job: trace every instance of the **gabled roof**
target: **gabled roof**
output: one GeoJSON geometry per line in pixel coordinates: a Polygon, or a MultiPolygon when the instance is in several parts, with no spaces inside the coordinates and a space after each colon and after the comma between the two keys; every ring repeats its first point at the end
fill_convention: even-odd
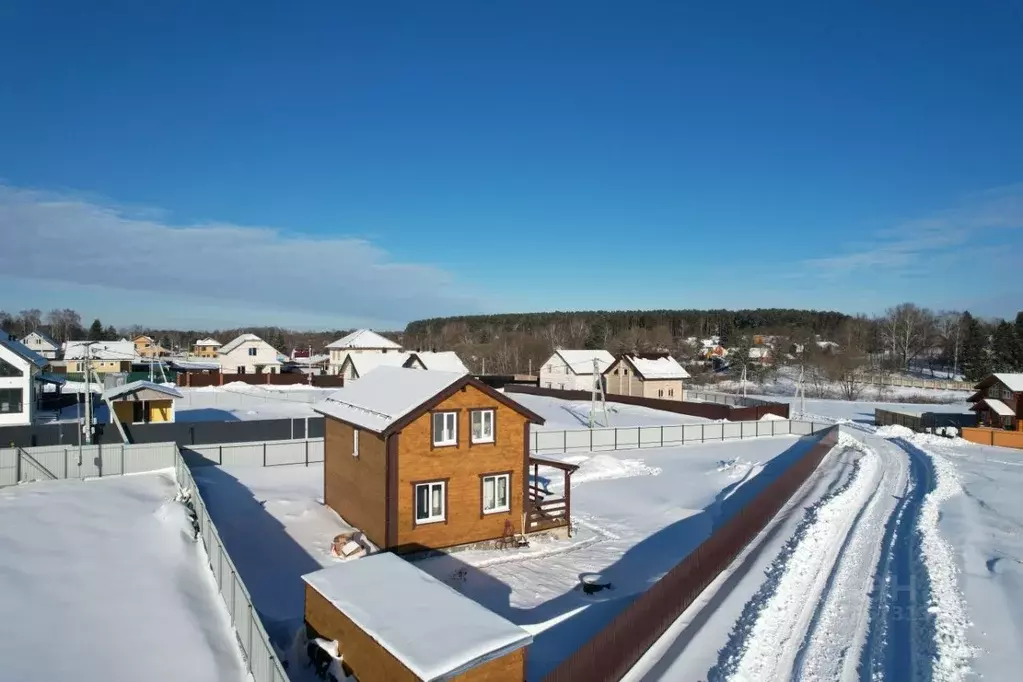
{"type": "Polygon", "coordinates": [[[403,367],[407,361],[412,358],[411,354],[401,352],[397,353],[350,353],[342,364],[342,368],[348,365],[352,366],[360,379],[379,367],[403,367]]]}
{"type": "Polygon", "coordinates": [[[995,399],[985,398],[975,404],[970,410],[975,410],[987,408],[994,412],[1000,416],[1007,416],[1011,417],[1016,415],[1010,407],[1002,401],[995,399]]]}
{"type": "Polygon", "coordinates": [[[133,338],[132,341],[133,343],[142,340],[146,340],[155,343],[155,340],[152,336],[144,335],[139,335],[133,338]]]}
{"type": "MultiPolygon", "coordinates": [[[[419,360],[427,370],[447,371],[465,373],[469,373],[468,368],[464,364],[456,353],[452,351],[430,352],[423,351],[410,354],[419,360]]],[[[406,362],[406,366],[409,366],[411,358],[406,362]]]]}
{"type": "Polygon", "coordinates": [[[359,379],[330,394],[325,401],[312,405],[315,411],[361,428],[383,434],[399,430],[410,421],[463,386],[470,385],[521,414],[534,423],[543,424],[544,419],[510,398],[466,374],[425,370],[413,370],[400,367],[380,366],[359,379]]]}
{"type": "Polygon", "coordinates": [[[34,335],[39,337],[43,341],[55,349],[59,349],[60,345],[51,337],[45,333],[36,329],[35,331],[28,333],[22,340],[23,345],[26,339],[34,335]]]}
{"type": "Polygon", "coordinates": [[[401,350],[401,345],[384,337],[379,334],[368,329],[360,329],[345,336],[327,345],[326,349],[376,349],[401,350]]]}
{"type": "Polygon", "coordinates": [[[132,394],[144,390],[154,391],[175,398],[183,398],[183,395],[176,388],[148,381],[141,380],[120,386],[108,389],[101,395],[105,399],[112,400],[123,396],[132,394]]]}
{"type": "Polygon", "coordinates": [[[1001,383],[1007,387],[1010,391],[1017,392],[1023,392],[1023,373],[997,373],[992,375],[1001,383]]]}
{"type": "Polygon", "coordinates": [[[554,354],[560,357],[574,374],[584,375],[593,373],[593,360],[597,358],[599,371],[602,372],[614,362],[614,356],[606,350],[572,350],[556,349],[554,354]]]}
{"type": "Polygon", "coordinates": [[[261,342],[265,343],[261,338],[254,334],[246,333],[240,335],[221,347],[217,352],[221,354],[226,354],[231,352],[242,345],[247,342],[261,342]]]}
{"type": "Polygon", "coordinates": [[[368,636],[380,645],[419,679],[429,681],[450,680],[474,668],[531,644],[532,637],[527,631],[491,611],[393,553],[384,552],[362,558],[347,561],[304,575],[303,580],[368,636]],[[442,626],[424,628],[422,620],[412,614],[441,614],[442,626]]]}
{"type": "Polygon", "coordinates": [[[20,342],[7,336],[6,334],[0,333],[0,345],[16,355],[23,360],[40,369],[44,368],[50,361],[30,349],[20,342]]]}
{"type": "Polygon", "coordinates": [[[690,378],[689,373],[670,355],[655,357],[645,357],[638,355],[625,354],[620,358],[629,363],[643,380],[677,380],[690,378]]]}
{"type": "Polygon", "coordinates": [[[65,345],[64,360],[76,360],[85,359],[89,354],[93,359],[102,360],[110,360],[133,361],[137,357],[134,343],[130,341],[102,341],[98,342],[82,341],[68,341],[65,345]],[[91,351],[86,350],[91,343],[91,351]]]}
{"type": "Polygon", "coordinates": [[[194,344],[196,346],[210,346],[219,347],[223,345],[215,339],[211,338],[198,339],[194,344]]]}

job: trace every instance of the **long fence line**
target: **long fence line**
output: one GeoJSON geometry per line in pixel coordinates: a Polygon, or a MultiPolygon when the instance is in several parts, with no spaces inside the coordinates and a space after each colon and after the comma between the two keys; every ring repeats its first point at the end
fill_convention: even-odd
{"type": "Polygon", "coordinates": [[[185,501],[195,513],[198,536],[201,540],[207,556],[209,567],[216,581],[219,593],[229,613],[238,643],[244,654],[247,669],[252,675],[254,682],[289,682],[289,678],[271,643],[270,639],[254,605],[251,596],[224,545],[219,533],[208,512],[206,504],[183,456],[178,454],[174,467],[177,480],[185,501]]]}
{"type": "Polygon", "coordinates": [[[975,385],[968,382],[951,380],[923,379],[915,379],[903,377],[871,375],[863,382],[875,386],[887,386],[925,389],[971,391],[975,390],[975,385]]]}
{"type": "Polygon", "coordinates": [[[959,429],[977,426],[977,415],[973,413],[914,412],[906,412],[876,408],[874,422],[875,426],[900,425],[918,432],[923,432],[937,428],[952,427],[959,429]]]}
{"type": "Polygon", "coordinates": [[[621,679],[696,599],[705,588],[740,555],[745,548],[766,526],[814,472],[827,453],[838,443],[838,426],[833,426],[823,433],[815,444],[796,462],[679,563],[544,678],[544,682],[572,682],[580,680],[591,682],[613,682],[621,679]]]}
{"type": "Polygon", "coordinates": [[[761,421],[725,422],[680,425],[636,426],[549,431],[535,430],[530,433],[530,447],[532,452],[540,454],[637,449],[644,448],[673,447],[699,443],[787,435],[810,435],[831,424],[810,421],[777,419],[761,421]]]}
{"type": "Polygon", "coordinates": [[[80,479],[141,473],[174,467],[179,452],[175,443],[143,443],[81,446],[55,446],[28,448],[0,448],[0,487],[41,480],[80,479]]]}

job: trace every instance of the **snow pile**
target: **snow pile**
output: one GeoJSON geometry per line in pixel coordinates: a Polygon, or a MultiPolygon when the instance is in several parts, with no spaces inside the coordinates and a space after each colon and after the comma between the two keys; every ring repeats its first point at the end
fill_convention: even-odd
{"type": "Polygon", "coordinates": [[[786,418],[772,413],[768,413],[761,417],[760,421],[786,420],[786,418]]]}
{"type": "Polygon", "coordinates": [[[912,439],[916,434],[910,429],[901,425],[886,425],[876,429],[875,433],[879,436],[888,439],[895,439],[899,438],[908,439],[912,439]]]}
{"type": "Polygon", "coordinates": [[[608,454],[598,454],[580,461],[579,468],[571,477],[572,486],[591,481],[629,478],[641,476],[656,476],[662,473],[660,468],[648,466],[642,459],[620,459],[608,454]]]}
{"type": "Polygon", "coordinates": [[[967,631],[970,626],[965,601],[958,585],[958,570],[955,552],[940,530],[941,506],[948,501],[961,495],[963,491],[954,466],[942,457],[925,450],[924,452],[931,460],[936,480],[934,489],[926,496],[918,525],[923,553],[931,583],[931,603],[929,611],[935,618],[938,659],[934,664],[933,679],[939,682],[955,682],[965,679],[970,670],[970,662],[977,652],[968,642],[967,631]]]}

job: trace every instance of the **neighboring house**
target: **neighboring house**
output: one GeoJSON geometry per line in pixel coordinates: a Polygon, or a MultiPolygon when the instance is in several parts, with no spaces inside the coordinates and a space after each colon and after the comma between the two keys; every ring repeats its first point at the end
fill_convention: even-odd
{"type": "Polygon", "coordinates": [[[704,358],[709,360],[718,359],[723,359],[728,356],[729,351],[726,348],[719,344],[715,344],[703,349],[703,354],[704,358]]]}
{"type": "Polygon", "coordinates": [[[219,348],[217,353],[220,363],[222,374],[268,374],[279,373],[282,364],[278,356],[278,351],[255,334],[247,333],[239,336],[219,348]]]}
{"type": "Polygon", "coordinates": [[[565,471],[565,499],[550,500],[530,487],[529,466],[550,462],[529,457],[530,423],[543,424],[545,420],[515,401],[469,375],[451,372],[413,371],[399,367],[379,367],[359,380],[343,387],[312,408],[326,417],[324,451],[324,502],[381,549],[408,552],[446,548],[489,540],[512,541],[522,533],[545,528],[568,527],[570,515],[568,474],[577,467],[554,461],[553,465],[565,471]]]}
{"type": "Polygon", "coordinates": [[[1023,373],[997,373],[989,376],[976,385],[977,393],[968,399],[975,404],[971,409],[977,412],[980,425],[993,428],[1017,431],[1023,431],[1023,373]]]}
{"type": "Polygon", "coordinates": [[[347,674],[363,682],[420,682],[446,680],[462,682],[522,682],[526,676],[526,654],[532,635],[409,562],[387,551],[362,558],[342,562],[303,576],[305,584],[305,620],[308,636],[337,643],[337,656],[348,670],[335,673],[334,678],[341,679],[347,674]]]}
{"type": "Polygon", "coordinates": [[[12,336],[0,331],[0,426],[32,425],[35,405],[36,378],[47,364],[47,359],[22,344],[12,336]]]}
{"type": "Polygon", "coordinates": [[[144,335],[140,335],[133,340],[136,355],[141,358],[146,360],[169,356],[171,352],[161,346],[151,337],[144,335]]]}
{"type": "Polygon", "coordinates": [[[568,350],[558,349],[539,369],[539,387],[544,388],[591,391],[594,386],[594,360],[597,359],[597,377],[599,378],[615,359],[613,355],[605,350],[568,350]]]}
{"type": "Polygon", "coordinates": [[[347,355],[338,373],[346,382],[357,380],[379,367],[406,367],[406,363],[411,363],[415,369],[426,369],[418,361],[413,354],[402,352],[396,353],[355,353],[347,355]]]}
{"type": "Polygon", "coordinates": [[[132,341],[123,340],[119,341],[68,341],[64,347],[64,359],[66,363],[66,372],[71,373],[84,373],[87,365],[86,359],[91,358],[91,371],[100,374],[123,372],[130,372],[132,368],[132,363],[136,360],[135,345],[132,341]]]}
{"type": "Polygon", "coordinates": [[[102,399],[113,408],[110,412],[110,422],[113,423],[115,416],[123,424],[175,422],[174,400],[184,397],[176,388],[146,381],[137,381],[125,385],[107,389],[102,395],[102,399]]]}
{"type": "Polygon", "coordinates": [[[469,370],[454,351],[437,352],[433,351],[417,351],[409,354],[412,356],[405,363],[405,367],[438,371],[458,372],[468,374],[469,370]]]}
{"type": "Polygon", "coordinates": [[[39,331],[33,331],[24,337],[20,342],[29,349],[43,357],[50,360],[57,359],[60,352],[60,345],[47,335],[39,331]]]}
{"type": "Polygon", "coordinates": [[[622,354],[616,358],[604,373],[606,391],[608,395],[624,395],[681,401],[683,397],[683,380],[690,378],[688,372],[669,354],[622,354]]]}
{"type": "Polygon", "coordinates": [[[771,348],[764,346],[756,346],[749,349],[748,354],[748,358],[757,362],[760,364],[769,364],[771,357],[771,348]]]}
{"type": "Polygon", "coordinates": [[[341,374],[341,367],[347,357],[351,354],[383,354],[399,352],[403,349],[401,345],[384,337],[377,333],[367,329],[360,329],[337,340],[325,346],[330,355],[329,368],[329,374],[341,374]]]}
{"type": "Polygon", "coordinates": [[[217,358],[218,349],[223,345],[215,339],[211,338],[204,338],[196,341],[193,346],[192,351],[192,355],[201,358],[217,358]]]}
{"type": "Polygon", "coordinates": [[[827,354],[837,352],[839,348],[839,344],[832,341],[823,340],[815,342],[820,350],[827,354]]]}
{"type": "Polygon", "coordinates": [[[329,355],[314,355],[310,356],[307,351],[300,354],[293,353],[291,358],[284,362],[281,371],[286,372],[318,375],[326,373],[329,361],[329,355]]]}

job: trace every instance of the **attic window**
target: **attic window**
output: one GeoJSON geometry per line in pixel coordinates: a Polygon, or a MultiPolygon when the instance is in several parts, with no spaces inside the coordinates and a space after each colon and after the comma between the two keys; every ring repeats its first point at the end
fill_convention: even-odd
{"type": "Polygon", "coordinates": [[[248,350],[248,355],[251,356],[256,356],[257,354],[257,348],[251,346],[248,350]]]}

